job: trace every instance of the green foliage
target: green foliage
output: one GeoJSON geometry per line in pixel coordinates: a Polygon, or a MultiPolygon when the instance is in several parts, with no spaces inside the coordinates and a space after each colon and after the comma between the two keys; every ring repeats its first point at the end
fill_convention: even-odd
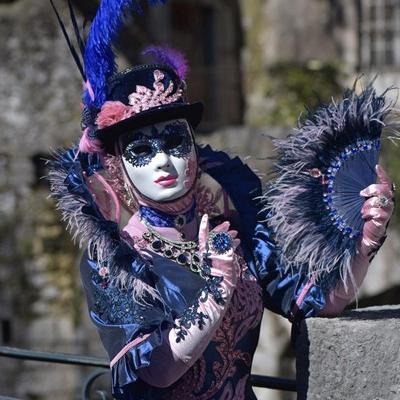
{"type": "Polygon", "coordinates": [[[323,63],[315,59],[304,65],[285,63],[280,63],[269,69],[268,73],[269,77],[269,83],[265,97],[273,99],[273,104],[270,110],[266,116],[266,124],[270,125],[287,126],[294,126],[302,113],[307,109],[313,109],[322,103],[330,102],[331,98],[339,95],[343,91],[340,82],[343,77],[341,70],[340,64],[334,63],[323,63]]]}

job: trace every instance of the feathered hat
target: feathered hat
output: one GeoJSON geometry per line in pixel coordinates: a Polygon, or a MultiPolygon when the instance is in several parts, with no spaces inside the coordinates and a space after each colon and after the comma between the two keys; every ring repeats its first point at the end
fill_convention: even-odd
{"type": "MultiPolygon", "coordinates": [[[[83,152],[105,152],[113,154],[116,141],[121,134],[130,130],[153,123],[178,118],[186,118],[194,129],[201,120],[203,108],[201,103],[188,103],[186,99],[186,88],[185,79],[188,67],[185,57],[178,51],[169,47],[153,46],[147,48],[143,53],[154,58],[155,64],[140,65],[118,72],[113,47],[124,22],[125,16],[130,12],[142,13],[142,9],[138,1],[130,0],[102,0],[91,26],[86,43],[82,39],[70,0],[68,2],[71,18],[80,52],[80,56],[73,45],[52,0],[51,1],[72,54],[84,81],[82,124],[83,135],[78,148],[83,152]]],[[[167,0],[147,0],[152,7],[167,0]]]]}

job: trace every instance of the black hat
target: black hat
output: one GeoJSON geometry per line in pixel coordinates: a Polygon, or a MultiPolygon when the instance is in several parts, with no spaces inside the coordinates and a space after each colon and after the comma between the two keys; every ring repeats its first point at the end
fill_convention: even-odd
{"type": "Polygon", "coordinates": [[[202,103],[189,104],[185,99],[185,93],[186,85],[169,66],[157,64],[139,65],[118,73],[109,81],[108,86],[107,98],[96,118],[97,129],[93,131],[92,136],[100,140],[106,152],[114,154],[114,145],[119,136],[127,131],[158,122],[179,118],[185,118],[194,129],[201,120],[203,109],[202,103]],[[117,115],[112,118],[113,110],[117,115]]]}
{"type": "MultiPolygon", "coordinates": [[[[141,54],[151,56],[156,64],[139,65],[118,73],[113,46],[124,23],[124,18],[129,11],[141,12],[140,5],[135,1],[130,2],[122,1],[110,2],[102,1],[90,28],[86,41],[79,30],[73,8],[69,2],[70,14],[76,37],[78,48],[73,45],[59,14],[52,1],[51,2],[65,38],[84,81],[82,125],[82,135],[79,145],[79,150],[85,152],[107,152],[114,154],[114,143],[122,133],[143,126],[170,119],[186,118],[193,128],[197,126],[201,119],[203,108],[201,103],[189,104],[185,98],[186,85],[185,79],[188,68],[187,61],[182,53],[167,46],[150,46],[141,54]]],[[[149,5],[163,4],[166,0],[149,0],[149,5]]]]}

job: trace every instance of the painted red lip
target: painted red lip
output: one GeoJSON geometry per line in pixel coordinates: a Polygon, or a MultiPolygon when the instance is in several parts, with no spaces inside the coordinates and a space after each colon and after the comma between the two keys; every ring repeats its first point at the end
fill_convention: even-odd
{"type": "Polygon", "coordinates": [[[177,176],[169,175],[165,176],[163,176],[156,179],[154,182],[159,184],[162,186],[169,186],[173,184],[177,181],[177,176]]]}

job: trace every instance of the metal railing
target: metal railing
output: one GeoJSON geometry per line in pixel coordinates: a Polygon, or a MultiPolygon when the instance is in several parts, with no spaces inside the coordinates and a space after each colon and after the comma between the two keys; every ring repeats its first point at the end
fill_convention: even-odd
{"type": "MultiPolygon", "coordinates": [[[[102,358],[61,353],[35,351],[11,347],[0,346],[0,356],[17,359],[62,364],[66,364],[87,367],[96,367],[97,369],[88,375],[84,383],[81,394],[81,400],[89,400],[92,387],[95,381],[100,377],[109,373],[109,364],[108,360],[102,358]]],[[[261,375],[251,375],[251,380],[252,386],[271,389],[286,391],[296,392],[296,380],[287,378],[265,376],[261,375]]],[[[111,399],[110,395],[104,391],[96,391],[101,400],[106,400],[111,399]]],[[[0,399],[5,398],[0,393],[0,399]]]]}

